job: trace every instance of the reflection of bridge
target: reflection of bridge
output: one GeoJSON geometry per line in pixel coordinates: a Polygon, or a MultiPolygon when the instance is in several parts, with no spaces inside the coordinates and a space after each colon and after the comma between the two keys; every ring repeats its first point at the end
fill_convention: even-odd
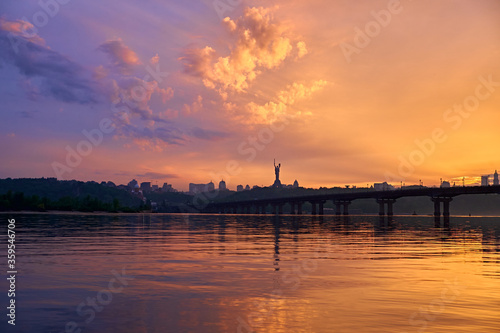
{"type": "Polygon", "coordinates": [[[442,215],[449,218],[450,214],[449,204],[455,196],[462,195],[500,193],[500,186],[494,186],[454,187],[444,188],[429,188],[425,187],[408,189],[401,189],[382,191],[366,191],[312,195],[289,197],[258,199],[241,201],[221,202],[213,202],[208,205],[206,211],[214,213],[225,213],[262,214],[266,213],[268,206],[272,207],[273,213],[278,214],[284,214],[283,208],[287,203],[290,207],[287,213],[292,214],[302,214],[302,208],[304,203],[309,202],[311,205],[311,211],[313,215],[324,215],[324,204],[329,200],[333,201],[336,208],[336,215],[349,215],[348,207],[353,200],[360,199],[376,199],[380,206],[379,215],[383,216],[387,214],[389,216],[393,216],[393,205],[397,199],[402,197],[429,196],[434,203],[434,216],[441,217],[441,203],[443,207],[442,215]]]}

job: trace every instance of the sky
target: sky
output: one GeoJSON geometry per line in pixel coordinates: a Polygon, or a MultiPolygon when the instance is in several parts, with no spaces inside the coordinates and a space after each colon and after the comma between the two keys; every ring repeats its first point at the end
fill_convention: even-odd
{"type": "Polygon", "coordinates": [[[2,154],[0,177],[56,177],[63,180],[108,181],[126,185],[132,178],[161,185],[165,182],[186,191],[189,183],[225,182],[233,190],[238,184],[268,186],[274,182],[274,159],[281,164],[281,182],[289,185],[296,179],[304,187],[365,186],[377,183],[439,185],[441,179],[459,183],[476,184],[478,177],[500,169],[500,2],[496,0],[416,0],[386,1],[316,0],[258,1],[224,0],[163,1],[100,0],[5,0],[0,3],[0,150],[2,154]]]}

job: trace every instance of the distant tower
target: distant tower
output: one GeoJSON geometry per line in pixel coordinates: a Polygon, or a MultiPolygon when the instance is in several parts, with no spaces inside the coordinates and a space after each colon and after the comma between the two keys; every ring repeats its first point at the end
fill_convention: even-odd
{"type": "Polygon", "coordinates": [[[481,177],[481,186],[489,186],[489,175],[484,175],[482,176],[481,177]]]}
{"type": "Polygon", "coordinates": [[[245,188],[245,191],[249,191],[250,190],[250,186],[247,184],[245,188]]]}
{"type": "Polygon", "coordinates": [[[298,188],[299,186],[299,184],[297,180],[295,180],[293,184],[293,188],[298,188]]]}
{"type": "Polygon", "coordinates": [[[237,185],[237,192],[239,192],[243,191],[244,188],[243,185],[237,185]]]}
{"type": "Polygon", "coordinates": [[[227,189],[226,184],[224,180],[221,180],[219,183],[219,190],[222,191],[226,190],[227,189]]]}
{"type": "Polygon", "coordinates": [[[493,182],[493,185],[500,185],[499,180],[499,176],[497,170],[495,170],[493,182]]]}

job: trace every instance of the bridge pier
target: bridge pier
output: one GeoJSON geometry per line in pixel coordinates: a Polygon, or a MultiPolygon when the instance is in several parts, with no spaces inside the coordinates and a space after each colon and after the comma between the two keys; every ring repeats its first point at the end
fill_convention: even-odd
{"type": "Polygon", "coordinates": [[[441,214],[440,209],[440,200],[437,199],[437,198],[433,198],[431,199],[434,203],[434,215],[436,218],[440,218],[441,214]]]}
{"type": "Polygon", "coordinates": [[[337,201],[334,202],[336,208],[335,210],[335,214],[339,216],[341,215],[341,204],[342,206],[341,202],[337,201]]]}
{"type": "Polygon", "coordinates": [[[313,215],[317,215],[316,207],[316,203],[315,201],[311,201],[312,208],[311,209],[311,214],[313,215]]]}
{"type": "Polygon", "coordinates": [[[438,218],[441,216],[441,212],[440,207],[441,209],[441,203],[443,203],[443,216],[445,217],[449,217],[450,215],[450,202],[454,199],[451,197],[434,197],[430,199],[434,202],[434,216],[438,218]]]}
{"type": "Polygon", "coordinates": [[[346,216],[349,215],[348,207],[351,203],[351,200],[335,200],[334,203],[336,207],[336,215],[342,215],[346,216]],[[342,213],[341,210],[341,206],[342,208],[342,213]]]}
{"type": "Polygon", "coordinates": [[[298,215],[302,215],[302,208],[303,204],[302,202],[298,202],[297,205],[297,213],[298,215]]]}
{"type": "Polygon", "coordinates": [[[394,199],[377,199],[377,203],[379,204],[379,215],[381,216],[385,216],[385,206],[387,203],[387,216],[392,216],[394,215],[393,210],[393,204],[397,201],[394,199]]]}
{"type": "Polygon", "coordinates": [[[450,207],[449,209],[450,203],[453,199],[451,197],[449,198],[444,198],[443,203],[443,216],[445,217],[449,217],[450,215],[450,207]]]}
{"type": "Polygon", "coordinates": [[[319,206],[319,215],[324,215],[324,205],[325,201],[320,201],[318,202],[319,206]]]}
{"type": "Polygon", "coordinates": [[[351,201],[344,201],[343,204],[343,214],[344,216],[348,216],[349,214],[348,208],[351,203],[351,201]]]}

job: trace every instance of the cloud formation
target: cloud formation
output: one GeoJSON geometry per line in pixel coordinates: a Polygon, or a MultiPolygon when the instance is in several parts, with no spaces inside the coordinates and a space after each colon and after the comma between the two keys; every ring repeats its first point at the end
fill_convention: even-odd
{"type": "Polygon", "coordinates": [[[172,178],[178,178],[178,175],[174,174],[163,173],[153,172],[148,172],[141,174],[137,174],[136,177],[141,178],[157,179],[172,178]]]}
{"type": "Polygon", "coordinates": [[[141,64],[138,55],[126,45],[125,45],[121,39],[107,41],[99,46],[97,49],[107,54],[111,61],[113,66],[119,73],[124,74],[130,74],[134,66],[141,64]]]}
{"type": "Polygon", "coordinates": [[[0,19],[0,61],[12,65],[17,68],[19,72],[27,78],[39,78],[41,83],[38,88],[42,94],[50,96],[62,102],[83,104],[96,103],[98,100],[99,90],[96,83],[91,79],[89,74],[83,67],[66,57],[55,51],[45,46],[44,40],[27,32],[32,26],[29,22],[25,22],[20,20],[14,21],[8,21],[4,19],[0,19]]]}
{"type": "Polygon", "coordinates": [[[169,87],[161,89],[156,81],[147,81],[134,77],[121,77],[116,80],[111,80],[111,101],[117,105],[121,101],[122,107],[118,113],[126,113],[126,119],[130,120],[131,117],[138,116],[141,120],[159,122],[167,122],[167,119],[162,117],[162,113],[153,111],[150,106],[151,99],[154,94],[158,94],[164,104],[173,97],[174,93],[173,89],[169,87]]]}
{"type": "MultiPolygon", "coordinates": [[[[188,49],[180,59],[184,62],[184,69],[188,73],[202,78],[204,85],[209,88],[217,90],[226,99],[228,91],[242,92],[246,90],[251,82],[258,76],[263,69],[271,69],[279,67],[291,53],[293,47],[291,39],[287,34],[287,30],[283,24],[274,21],[271,9],[253,7],[245,9],[243,16],[235,20],[226,17],[223,21],[226,29],[236,40],[235,44],[231,46],[229,55],[216,58],[216,51],[208,46],[201,49],[188,49]]],[[[299,57],[305,55],[307,51],[304,42],[297,44],[299,57]]]]}
{"type": "Polygon", "coordinates": [[[308,86],[295,82],[292,84],[287,86],[285,90],[278,92],[275,99],[262,105],[253,102],[247,103],[244,114],[235,114],[234,110],[231,111],[236,118],[241,122],[248,124],[269,124],[274,122],[286,115],[291,116],[296,116],[304,113],[300,111],[293,112],[289,110],[290,107],[302,100],[309,98],[314,93],[323,89],[328,84],[327,81],[319,80],[308,86]]]}
{"type": "Polygon", "coordinates": [[[196,138],[204,140],[213,141],[217,141],[229,137],[228,133],[217,131],[209,130],[198,127],[194,127],[191,131],[191,135],[196,138]]]}

